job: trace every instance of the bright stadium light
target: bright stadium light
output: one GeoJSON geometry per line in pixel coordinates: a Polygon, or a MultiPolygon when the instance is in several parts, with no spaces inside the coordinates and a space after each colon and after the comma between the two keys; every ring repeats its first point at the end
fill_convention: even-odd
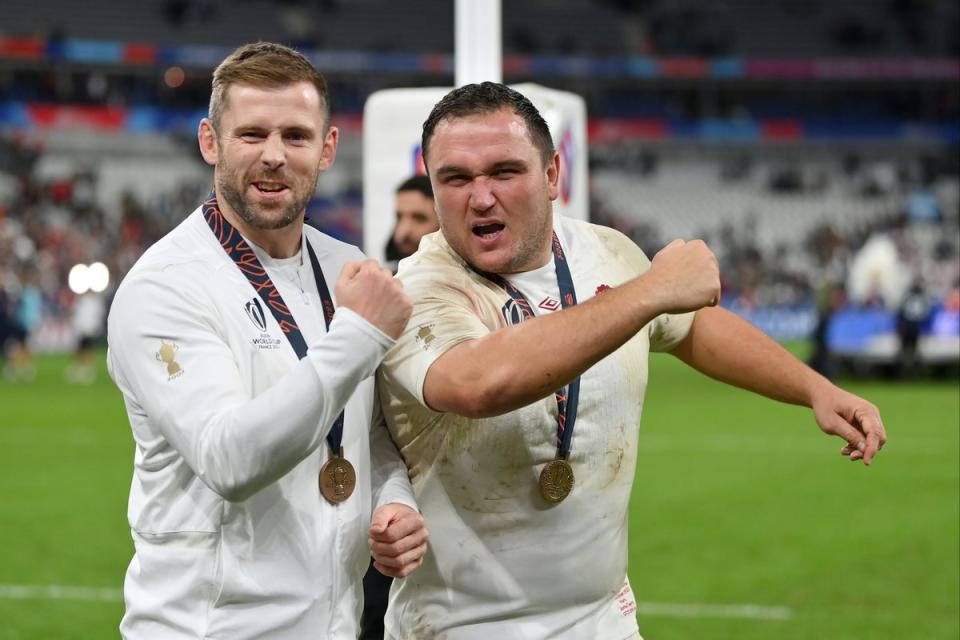
{"type": "Polygon", "coordinates": [[[104,291],[108,287],[110,276],[109,271],[106,265],[101,262],[94,262],[89,266],[87,275],[90,290],[97,293],[104,291]]]}
{"type": "Polygon", "coordinates": [[[68,276],[68,285],[71,291],[78,295],[85,293],[90,288],[89,283],[89,268],[84,264],[77,264],[70,269],[68,276]]]}

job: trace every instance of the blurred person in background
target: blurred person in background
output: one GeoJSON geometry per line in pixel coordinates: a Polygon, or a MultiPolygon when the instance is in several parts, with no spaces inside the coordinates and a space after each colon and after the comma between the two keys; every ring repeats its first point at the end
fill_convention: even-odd
{"type": "Polygon", "coordinates": [[[36,375],[36,365],[30,343],[32,334],[43,319],[43,295],[36,283],[36,274],[34,269],[26,267],[21,269],[19,279],[15,279],[14,286],[7,291],[12,294],[12,303],[8,301],[8,306],[12,308],[12,321],[8,329],[7,346],[7,361],[4,366],[4,377],[9,381],[32,381],[36,375]]]}
{"type": "Polygon", "coordinates": [[[917,275],[904,258],[904,220],[900,219],[871,233],[861,248],[853,255],[847,277],[846,288],[852,301],[866,308],[894,310],[898,309],[911,283],[917,275]]]}
{"type": "Polygon", "coordinates": [[[105,336],[106,320],[106,302],[104,294],[92,291],[88,291],[76,297],[71,315],[71,324],[76,344],[72,360],[65,371],[65,378],[67,382],[75,384],[92,384],[96,378],[95,351],[105,336]]]}
{"type": "Polygon", "coordinates": [[[932,311],[932,305],[921,280],[917,279],[912,284],[904,296],[897,313],[897,321],[896,328],[900,343],[900,349],[898,359],[898,373],[902,376],[910,376],[916,373],[918,364],[918,356],[917,349],[922,328],[929,318],[932,311]]]}
{"type": "Polygon", "coordinates": [[[560,160],[546,123],[528,99],[502,84],[484,83],[459,87],[439,101],[424,124],[421,148],[434,189],[441,232],[423,238],[418,252],[403,262],[398,275],[414,301],[413,317],[378,372],[379,392],[390,430],[407,463],[420,508],[436,535],[421,569],[393,585],[386,622],[386,638],[409,640],[428,637],[468,640],[496,638],[621,640],[638,637],[636,604],[627,576],[627,510],[633,484],[649,351],[667,351],[704,374],[778,400],[811,407],[820,429],[845,440],[841,453],[869,465],[887,438],[877,408],[838,388],[749,324],[719,307],[720,283],[717,259],[702,241],[673,241],[650,261],[626,236],[607,228],[552,214],[552,203],[559,195],[560,160]]]}
{"type": "Polygon", "coordinates": [[[12,307],[11,298],[6,289],[5,281],[6,275],[3,269],[0,269],[0,371],[5,367],[8,339],[12,332],[12,316],[11,311],[12,307]]]}
{"type": "Polygon", "coordinates": [[[119,628],[125,638],[170,640],[205,637],[284,640],[356,638],[362,602],[362,577],[369,560],[368,538],[382,544],[373,556],[378,570],[402,577],[420,566],[428,535],[414,502],[403,463],[375,413],[373,372],[410,317],[410,302],[398,281],[354,248],[304,225],[305,206],[314,193],[318,177],[334,163],[339,131],[329,125],[329,98],[325,80],[304,56],[284,46],[261,42],[237,49],[214,70],[209,116],[201,121],[198,137],[202,157],[214,168],[214,192],[176,228],[149,249],[127,275],[117,291],[108,320],[108,368],[124,398],[137,448],[128,512],[135,553],[124,582],[126,612],[119,628]]]}
{"type": "Polygon", "coordinates": [[[429,177],[424,175],[416,175],[409,178],[399,185],[396,192],[395,205],[396,224],[385,248],[386,266],[396,273],[398,262],[416,252],[422,236],[439,230],[434,204],[434,197],[429,177]]]}

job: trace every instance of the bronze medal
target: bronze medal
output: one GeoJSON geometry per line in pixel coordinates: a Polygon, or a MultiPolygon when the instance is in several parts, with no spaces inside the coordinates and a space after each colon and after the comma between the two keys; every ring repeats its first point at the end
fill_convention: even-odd
{"type": "Polygon", "coordinates": [[[351,463],[343,457],[343,447],[340,447],[339,455],[333,454],[330,458],[321,468],[319,475],[319,488],[324,497],[332,504],[337,504],[344,501],[350,497],[356,485],[356,473],[351,463]]]}
{"type": "Polygon", "coordinates": [[[571,466],[566,460],[558,458],[547,463],[542,470],[539,477],[539,485],[541,494],[545,500],[551,503],[558,503],[564,500],[570,493],[574,485],[574,474],[571,466]]]}

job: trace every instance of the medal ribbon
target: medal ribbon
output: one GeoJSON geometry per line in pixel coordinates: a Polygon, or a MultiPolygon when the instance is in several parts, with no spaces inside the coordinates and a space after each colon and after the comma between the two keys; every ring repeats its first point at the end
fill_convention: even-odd
{"type": "MultiPolygon", "coordinates": [[[[558,409],[557,426],[557,434],[558,458],[567,459],[571,447],[573,431],[577,413],[580,382],[579,375],[565,387],[555,392],[558,409]]],[[[562,308],[566,308],[577,304],[575,289],[568,263],[558,237],[554,231],[551,244],[562,308]]],[[[483,276],[502,287],[518,306],[525,320],[533,319],[534,314],[528,300],[520,290],[501,276],[480,272],[483,276]]]]}
{"type": "MultiPolygon", "coordinates": [[[[219,209],[215,195],[212,191],[202,206],[203,217],[226,253],[233,261],[271,312],[298,358],[303,359],[307,354],[307,346],[300,330],[290,310],[251,247],[224,216],[219,209]]],[[[326,326],[329,331],[335,310],[331,296],[318,260],[310,244],[306,242],[317,288],[322,304],[326,326]]],[[[339,456],[343,433],[344,415],[342,410],[335,420],[327,437],[327,441],[334,456],[339,456]]]]}

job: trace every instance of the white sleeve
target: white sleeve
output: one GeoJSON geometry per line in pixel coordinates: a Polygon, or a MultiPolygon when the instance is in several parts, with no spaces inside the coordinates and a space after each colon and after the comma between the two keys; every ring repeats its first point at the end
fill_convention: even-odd
{"type": "Polygon", "coordinates": [[[658,316],[649,324],[650,352],[668,352],[675,348],[688,334],[692,326],[695,312],[677,314],[662,314],[658,316]]]}
{"type": "Polygon", "coordinates": [[[185,280],[170,273],[152,272],[124,284],[113,303],[108,324],[109,362],[112,376],[120,388],[209,488],[227,500],[241,501],[283,476],[324,442],[326,434],[358,384],[373,373],[392,341],[356,314],[345,308],[338,309],[327,333],[308,347],[308,356],[294,365],[267,390],[252,398],[251,383],[243,378],[235,361],[244,355],[232,352],[223,334],[218,310],[185,280]],[[160,353],[162,344],[172,345],[160,353]]]}
{"type": "MultiPolygon", "coordinates": [[[[370,431],[372,506],[374,511],[381,506],[391,503],[400,503],[419,511],[413,492],[406,466],[396,445],[390,435],[379,403],[376,399],[370,431]]],[[[379,397],[378,392],[374,397],[379,397]]]]}

